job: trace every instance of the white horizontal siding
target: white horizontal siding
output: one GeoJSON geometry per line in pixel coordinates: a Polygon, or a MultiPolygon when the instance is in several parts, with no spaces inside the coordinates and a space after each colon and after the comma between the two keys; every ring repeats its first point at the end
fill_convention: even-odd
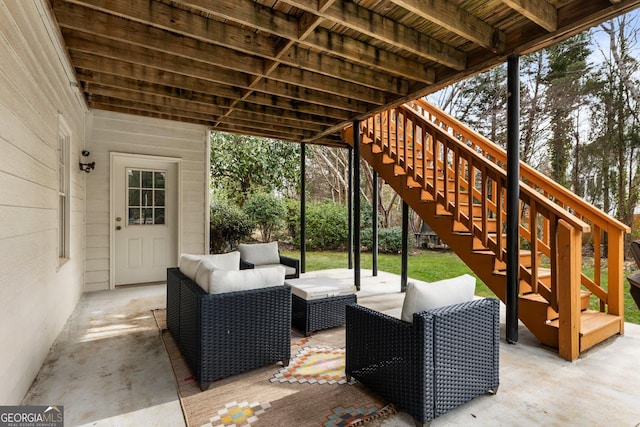
{"type": "Polygon", "coordinates": [[[0,354],[0,404],[19,404],[35,377],[48,351],[72,312],[83,290],[84,254],[84,208],[85,176],[74,166],[84,145],[86,109],[71,88],[69,74],[48,28],[52,28],[47,15],[48,6],[43,0],[0,2],[0,223],[0,293],[0,340],[3,344],[0,354]],[[70,258],[61,266],[58,257],[57,140],[60,116],[71,130],[70,235],[70,258]]]}
{"type": "Polygon", "coordinates": [[[88,128],[87,147],[91,153],[91,161],[96,161],[96,169],[87,175],[87,229],[86,291],[109,289],[110,267],[110,222],[109,213],[110,153],[114,152],[169,157],[182,159],[181,183],[179,194],[182,207],[180,228],[181,242],[178,253],[186,252],[203,253],[206,245],[205,228],[206,194],[207,183],[205,177],[208,154],[206,150],[207,131],[206,127],[102,111],[92,111],[88,128]]]}

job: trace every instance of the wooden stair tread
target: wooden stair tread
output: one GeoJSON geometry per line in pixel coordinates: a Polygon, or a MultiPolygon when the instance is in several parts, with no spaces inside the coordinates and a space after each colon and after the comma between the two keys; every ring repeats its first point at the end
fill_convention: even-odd
{"type": "MultiPolygon", "coordinates": [[[[580,321],[580,351],[583,351],[611,337],[620,333],[623,320],[620,316],[589,310],[581,312],[580,321]]],[[[559,319],[549,322],[549,326],[559,329],[559,319]]]]}

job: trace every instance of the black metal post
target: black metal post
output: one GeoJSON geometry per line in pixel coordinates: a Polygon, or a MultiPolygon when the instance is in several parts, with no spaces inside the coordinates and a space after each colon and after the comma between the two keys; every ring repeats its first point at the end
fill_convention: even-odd
{"type": "Polygon", "coordinates": [[[347,179],[348,187],[347,201],[348,215],[348,240],[347,244],[348,258],[348,269],[353,269],[353,150],[350,146],[348,149],[348,175],[347,179]]]}
{"type": "Polygon", "coordinates": [[[360,214],[361,205],[360,200],[360,144],[361,138],[359,124],[357,120],[353,122],[354,135],[353,148],[353,179],[353,183],[354,225],[354,234],[353,238],[354,252],[354,283],[358,292],[360,289],[361,280],[360,235],[360,221],[361,223],[360,214]]]}
{"type": "Polygon", "coordinates": [[[401,282],[401,292],[406,292],[408,277],[408,225],[409,207],[407,203],[403,201],[402,206],[402,239],[401,282]]]}
{"type": "Polygon", "coordinates": [[[300,191],[301,195],[300,196],[300,272],[305,274],[306,268],[306,144],[301,141],[300,148],[300,191]]]}
{"type": "Polygon", "coordinates": [[[374,168],[373,171],[373,186],[372,193],[373,191],[372,200],[372,275],[377,277],[378,273],[378,202],[378,192],[379,188],[378,175],[374,168]]]}
{"type": "Polygon", "coordinates": [[[507,219],[506,232],[507,236],[506,273],[506,339],[508,343],[515,344],[518,340],[518,306],[519,272],[519,181],[520,158],[519,151],[519,117],[520,111],[519,90],[519,55],[513,54],[508,57],[508,76],[507,123],[507,192],[506,205],[507,219]]]}

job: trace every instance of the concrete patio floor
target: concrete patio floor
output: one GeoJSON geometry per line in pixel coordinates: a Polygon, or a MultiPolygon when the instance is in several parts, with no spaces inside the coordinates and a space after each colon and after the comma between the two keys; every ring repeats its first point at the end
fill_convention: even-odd
{"type": "MultiPolygon", "coordinates": [[[[165,307],[165,285],[150,285],[85,294],[50,352],[37,377],[22,403],[26,405],[64,405],[66,426],[185,426],[171,367],[156,326],[151,310],[165,307]]],[[[560,359],[554,351],[541,346],[525,327],[520,326],[520,339],[518,345],[509,345],[504,340],[504,317],[501,321],[500,387],[497,395],[479,397],[433,421],[431,426],[640,426],[640,325],[626,324],[624,336],[614,338],[593,348],[572,363],[560,359]]],[[[399,314],[404,296],[399,291],[400,276],[382,272],[373,278],[370,271],[362,270],[362,289],[358,294],[359,303],[392,314],[399,314]]],[[[378,426],[414,426],[408,414],[401,413],[390,419],[376,422],[378,426]]],[[[341,269],[309,273],[305,276],[321,275],[352,276],[353,270],[341,269]]]]}

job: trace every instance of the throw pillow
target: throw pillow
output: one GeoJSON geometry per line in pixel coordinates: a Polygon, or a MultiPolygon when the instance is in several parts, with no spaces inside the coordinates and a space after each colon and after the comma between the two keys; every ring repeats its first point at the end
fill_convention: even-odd
{"type": "Polygon", "coordinates": [[[436,282],[430,283],[414,280],[407,283],[406,293],[403,305],[401,319],[407,322],[413,323],[413,314],[428,310],[469,301],[473,299],[475,291],[476,279],[470,275],[466,274],[457,277],[436,282]]]}

